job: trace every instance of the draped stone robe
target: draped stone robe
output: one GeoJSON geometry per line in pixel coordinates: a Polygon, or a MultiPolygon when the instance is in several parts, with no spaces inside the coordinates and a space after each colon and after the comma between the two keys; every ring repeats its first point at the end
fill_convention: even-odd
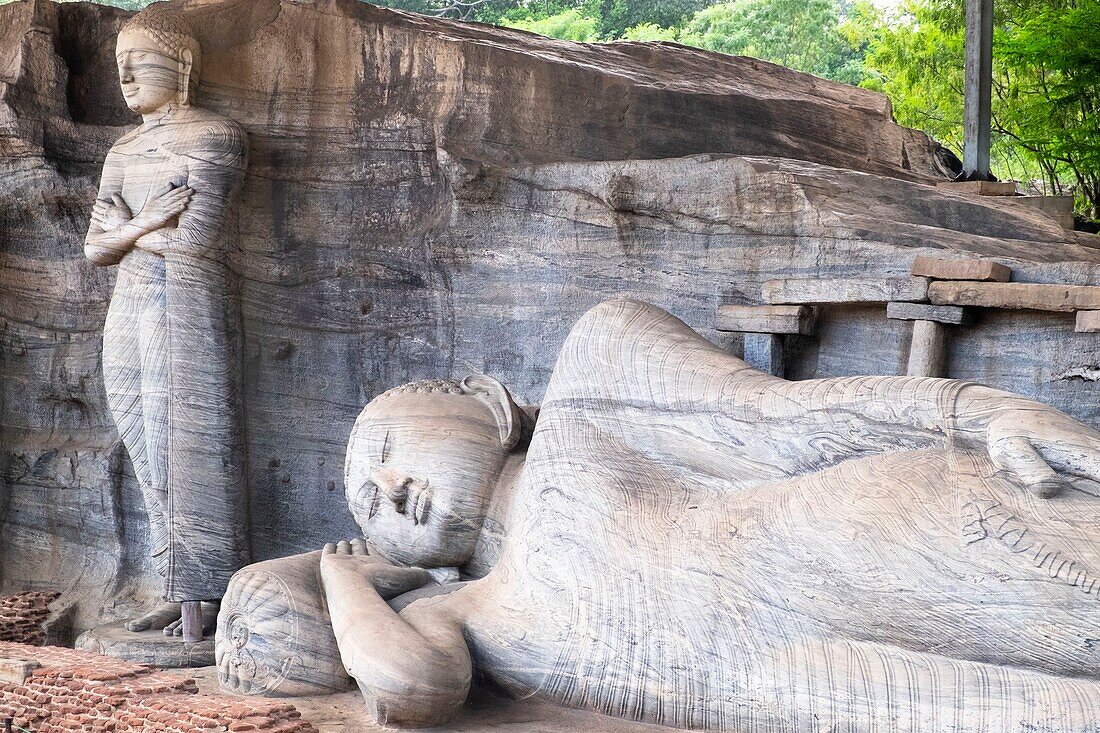
{"type": "Polygon", "coordinates": [[[108,201],[119,192],[135,216],[153,193],[169,182],[190,186],[195,192],[174,230],[168,230],[171,245],[163,257],[134,247],[122,258],[105,326],[103,354],[104,376],[112,413],[135,469],[148,509],[156,568],[164,575],[167,600],[220,599],[233,572],[249,562],[243,435],[240,423],[239,352],[240,326],[234,281],[226,257],[235,218],[233,198],[246,166],[247,138],[237,123],[194,108],[182,122],[154,129],[138,128],[119,139],[106,160],[98,199],[108,201]]]}

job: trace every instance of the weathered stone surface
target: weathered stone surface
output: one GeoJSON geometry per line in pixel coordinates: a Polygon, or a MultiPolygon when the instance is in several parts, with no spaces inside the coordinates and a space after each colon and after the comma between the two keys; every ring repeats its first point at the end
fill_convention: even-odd
{"type": "Polygon", "coordinates": [[[914,377],[941,377],[946,373],[945,364],[945,345],[947,333],[944,323],[931,320],[913,320],[911,341],[906,375],[914,377]]]}
{"type": "MultiPolygon", "coordinates": [[[[1100,252],[1093,236],[1068,233],[1041,213],[937,190],[928,139],[890,123],[885,97],[748,61],[661,45],[584,46],[381,10],[358,2],[198,2],[207,53],[199,99],[246,128],[251,146],[232,267],[240,280],[251,541],[256,560],[310,551],[357,531],[341,495],[345,437],[364,403],[394,383],[474,372],[493,373],[509,385],[520,403],[539,403],[560,344],[577,316],[609,296],[632,295],[658,302],[737,354],[742,339],[712,329],[719,304],[759,304],[763,281],[781,278],[906,278],[915,255],[996,257],[1025,282],[1100,284],[1100,252]]],[[[104,599],[119,599],[108,611],[121,616],[158,595],[146,515],[138,486],[107,409],[100,368],[101,335],[113,274],[87,264],[81,250],[105,154],[135,120],[119,92],[113,40],[128,14],[106,6],[18,2],[0,6],[0,542],[0,581],[5,589],[64,587],[78,601],[77,629],[98,623],[104,599]]],[[[985,382],[1036,397],[1089,422],[1100,416],[1100,394],[1070,373],[1095,364],[1096,335],[1072,335],[1072,320],[1056,314],[991,312],[949,344],[951,376],[985,382]]],[[[823,308],[814,337],[788,336],[786,369],[790,377],[905,373],[908,324],[884,319],[881,306],[823,308]]]]}
{"type": "Polygon", "coordinates": [[[1080,333],[1091,333],[1100,332],[1100,310],[1094,310],[1090,311],[1079,311],[1076,315],[1075,330],[1080,333]]]}
{"type": "Polygon", "coordinates": [[[0,683],[22,685],[35,669],[41,666],[38,662],[32,659],[24,659],[0,658],[0,683]]]}
{"type": "Polygon", "coordinates": [[[1002,264],[990,260],[974,259],[946,259],[919,255],[914,261],[911,270],[911,275],[943,280],[968,280],[1002,282],[1008,282],[1011,278],[1011,269],[1002,264]]]}
{"type": "Polygon", "coordinates": [[[784,338],[780,335],[768,333],[747,333],[744,337],[743,359],[751,366],[765,373],[781,377],[785,375],[784,352],[784,338]]]}
{"type": "MultiPolygon", "coordinates": [[[[436,733],[683,733],[680,729],[639,723],[605,716],[588,710],[563,708],[552,703],[534,698],[518,701],[486,686],[475,687],[465,708],[451,724],[437,729],[436,733]]],[[[328,695],[295,696],[281,699],[294,705],[304,721],[311,723],[322,733],[390,733],[395,729],[377,723],[365,707],[360,692],[347,692],[328,695]]],[[[187,671],[203,693],[214,694],[222,692],[213,667],[187,671]]],[[[168,670],[165,674],[178,675],[184,671],[168,670]]]]}
{"type": "Polygon", "coordinates": [[[970,324],[973,320],[973,310],[956,306],[938,306],[921,303],[897,302],[887,303],[887,318],[902,320],[924,320],[953,325],[970,324]]]}
{"type": "Polygon", "coordinates": [[[939,281],[931,284],[928,289],[928,296],[932,303],[940,305],[978,306],[987,308],[1018,309],[1065,312],[1100,309],[1100,286],[1084,286],[1043,284],[959,282],[939,281]]]}
{"type": "Polygon", "coordinates": [[[809,335],[813,332],[814,309],[806,306],[744,306],[724,305],[719,307],[715,325],[716,330],[723,331],[769,334],[794,334],[809,335]]]}
{"type": "Polygon", "coordinates": [[[229,265],[229,252],[238,236],[237,194],[247,166],[247,136],[236,122],[194,103],[203,51],[189,20],[177,7],[159,2],[138,13],[122,28],[115,47],[120,84],[129,109],[141,115],[143,124],[119,138],[106,157],[84,247],[85,256],[96,266],[118,266],[104,328],[102,365],[108,404],[142,489],[153,542],[152,559],[164,581],[163,596],[167,601],[182,602],[182,619],[174,606],[159,604],[126,625],[133,632],[178,628],[188,643],[203,640],[201,600],[220,598],[234,572],[250,561],[239,352],[241,329],[236,279],[229,265]]]}
{"type": "Polygon", "coordinates": [[[522,468],[509,471],[518,412],[503,386],[478,380],[484,391],[455,390],[460,383],[416,383],[388,391],[363,409],[349,442],[347,499],[366,538],[327,546],[319,559],[321,584],[341,658],[379,724],[416,727],[444,726],[461,713],[476,675],[524,699],[532,696],[642,722],[710,730],[842,728],[863,733],[883,726],[976,733],[1033,728],[1075,733],[1100,717],[1100,682],[1092,651],[1078,641],[1100,622],[1099,541],[1100,502],[1090,489],[1100,477],[1100,432],[1033,400],[968,382],[910,377],[857,377],[791,382],[756,371],[660,310],[631,299],[598,305],[580,319],[562,346],[522,468]],[[494,505],[508,537],[491,572],[468,582],[437,586],[430,571],[467,564],[494,505]],[[1051,705],[1031,704],[1040,693],[1051,705]],[[426,594],[400,603],[408,592],[426,594]]]}
{"type": "Polygon", "coordinates": [[[886,303],[892,301],[917,301],[926,299],[929,279],[920,277],[903,278],[849,278],[841,279],[819,278],[794,278],[765,281],[762,298],[769,303],[798,303],[821,304],[860,303],[886,303]]]}
{"type": "Polygon", "coordinates": [[[1031,195],[1012,198],[1012,204],[1023,206],[1030,206],[1044,212],[1067,230],[1072,230],[1074,226],[1074,197],[1069,195],[1047,196],[1031,195]]]}
{"type": "Polygon", "coordinates": [[[214,638],[209,638],[196,642],[185,641],[181,636],[165,635],[160,628],[136,632],[128,630],[124,622],[116,622],[95,627],[84,632],[75,640],[75,648],[139,664],[146,664],[162,668],[180,668],[209,666],[215,663],[214,638]]]}

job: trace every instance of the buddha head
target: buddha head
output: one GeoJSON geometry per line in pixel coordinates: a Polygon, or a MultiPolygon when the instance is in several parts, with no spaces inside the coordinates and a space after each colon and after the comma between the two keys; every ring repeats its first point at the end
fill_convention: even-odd
{"type": "Polygon", "coordinates": [[[461,567],[471,559],[494,491],[509,453],[523,445],[530,435],[530,420],[517,406],[504,386],[490,377],[476,376],[458,380],[432,380],[416,382],[392,389],[371,401],[358,417],[349,442],[345,466],[345,487],[350,509],[369,542],[394,562],[425,567],[461,567]]]}
{"type": "Polygon", "coordinates": [[[165,2],[158,2],[146,7],[127,22],[119,34],[116,45],[116,58],[123,95],[130,109],[141,114],[148,114],[172,104],[184,107],[189,105],[197,81],[201,49],[190,23],[180,12],[165,2]]]}

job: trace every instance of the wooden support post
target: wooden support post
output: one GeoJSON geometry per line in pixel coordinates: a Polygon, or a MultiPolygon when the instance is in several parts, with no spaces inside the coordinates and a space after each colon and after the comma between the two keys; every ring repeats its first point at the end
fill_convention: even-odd
{"type": "Polygon", "coordinates": [[[964,82],[964,131],[963,180],[991,180],[990,154],[993,17],[993,0],[967,0],[966,11],[966,36],[964,82]]]}
{"type": "Polygon", "coordinates": [[[784,340],[782,335],[769,333],[744,333],[744,361],[755,368],[778,377],[784,377],[784,340]]]}
{"type": "Polygon", "coordinates": [[[201,607],[201,601],[184,601],[181,604],[183,635],[183,641],[189,643],[196,643],[203,640],[203,627],[201,607]]]}
{"type": "Polygon", "coordinates": [[[907,375],[923,377],[945,377],[945,327],[942,323],[926,320],[914,320],[908,362],[907,375]]]}

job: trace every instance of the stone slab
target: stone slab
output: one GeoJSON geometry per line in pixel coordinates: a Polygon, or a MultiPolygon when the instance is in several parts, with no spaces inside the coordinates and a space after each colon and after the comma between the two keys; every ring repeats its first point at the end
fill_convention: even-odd
{"type": "Polygon", "coordinates": [[[961,182],[938,182],[937,187],[944,188],[962,193],[986,196],[1016,196],[1016,182],[1008,181],[1004,182],[998,181],[963,181],[961,182]]]}
{"type": "Polygon", "coordinates": [[[1011,199],[1012,203],[1037,209],[1049,215],[1066,230],[1074,230],[1074,198],[1070,196],[1020,196],[1011,199]]]}
{"type": "Polygon", "coordinates": [[[930,280],[923,277],[907,277],[909,278],[782,279],[768,280],[763,285],[763,299],[770,304],[828,304],[851,303],[885,303],[893,301],[920,301],[926,298],[930,280]]]}
{"type": "Polygon", "coordinates": [[[914,261],[911,270],[911,275],[927,277],[936,280],[968,280],[1002,282],[1008,282],[1011,278],[1011,269],[1003,264],[988,260],[970,258],[966,259],[946,259],[919,255],[914,261]]]}
{"type": "Polygon", "coordinates": [[[722,305],[718,310],[715,329],[721,331],[768,334],[797,334],[808,335],[813,332],[815,315],[812,306],[756,306],[722,305]]]}
{"type": "Polygon", "coordinates": [[[167,637],[160,631],[131,632],[125,629],[122,621],[93,628],[81,634],[76,641],[75,648],[132,662],[152,665],[161,668],[187,668],[213,665],[215,660],[213,634],[197,643],[186,642],[180,637],[167,637]]]}
{"type": "Polygon", "coordinates": [[[39,662],[35,660],[22,659],[0,658],[0,683],[7,683],[21,685],[31,674],[36,669],[41,666],[39,662]]]}
{"type": "Polygon", "coordinates": [[[932,303],[938,305],[952,305],[1065,312],[1084,310],[1100,310],[1100,286],[1079,286],[1051,284],[997,283],[936,281],[929,286],[928,296],[932,303]]]}
{"type": "Polygon", "coordinates": [[[1100,310],[1084,310],[1077,312],[1076,316],[1075,331],[1081,333],[1091,333],[1100,332],[1100,310]]]}
{"type": "Polygon", "coordinates": [[[898,302],[887,303],[887,317],[896,320],[921,320],[953,325],[966,325],[973,321],[972,311],[958,306],[939,306],[920,303],[898,302]]]}

